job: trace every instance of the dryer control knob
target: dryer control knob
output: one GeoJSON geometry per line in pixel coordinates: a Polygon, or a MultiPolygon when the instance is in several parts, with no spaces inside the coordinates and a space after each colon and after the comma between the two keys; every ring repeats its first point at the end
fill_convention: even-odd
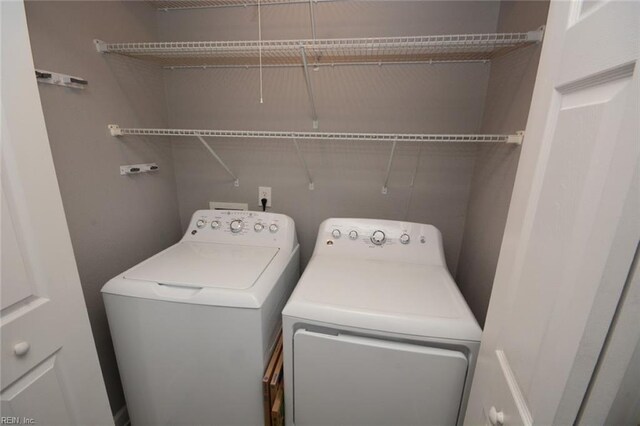
{"type": "Polygon", "coordinates": [[[399,239],[402,244],[408,244],[410,241],[410,236],[407,234],[405,233],[401,235],[399,239]]]}
{"type": "Polygon", "coordinates": [[[333,238],[337,239],[341,237],[341,231],[338,229],[334,229],[332,232],[332,234],[333,238]]]}
{"type": "Polygon", "coordinates": [[[371,242],[376,245],[381,245],[385,242],[386,238],[386,236],[384,232],[380,230],[375,230],[377,231],[374,231],[371,237],[371,242]]]}
{"type": "Polygon", "coordinates": [[[220,222],[216,220],[215,220],[211,222],[211,228],[216,229],[218,229],[220,226],[220,222]]]}
{"type": "Polygon", "coordinates": [[[254,231],[256,232],[260,232],[264,229],[264,225],[263,224],[258,222],[254,226],[254,231]]]}
{"type": "Polygon", "coordinates": [[[238,219],[234,220],[230,223],[230,229],[233,233],[237,233],[241,231],[243,227],[243,223],[242,220],[238,219]]]}
{"type": "Polygon", "coordinates": [[[353,230],[349,232],[349,238],[352,240],[356,240],[358,237],[358,232],[354,230],[353,230]]]}
{"type": "Polygon", "coordinates": [[[276,224],[271,224],[269,227],[269,231],[272,233],[276,233],[279,229],[278,225],[276,224]]]}
{"type": "Polygon", "coordinates": [[[201,219],[196,222],[196,226],[199,228],[203,228],[206,224],[206,221],[202,219],[201,219]]]}

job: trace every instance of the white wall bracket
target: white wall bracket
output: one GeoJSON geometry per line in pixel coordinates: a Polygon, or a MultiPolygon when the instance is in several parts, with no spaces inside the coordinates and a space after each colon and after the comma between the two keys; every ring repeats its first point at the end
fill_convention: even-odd
{"type": "Polygon", "coordinates": [[[386,171],[386,175],[383,186],[381,191],[385,196],[388,192],[388,183],[390,176],[390,174],[394,157],[397,143],[397,137],[393,141],[393,142],[388,162],[386,171]]]}
{"type": "Polygon", "coordinates": [[[84,89],[88,86],[88,81],[82,78],[60,73],[36,69],[35,72],[36,78],[39,83],[43,83],[47,84],[58,85],[71,88],[80,89],[84,89]]]}
{"type": "Polygon", "coordinates": [[[127,175],[154,172],[159,170],[159,166],[155,163],[148,163],[144,164],[140,164],[126,165],[120,166],[120,175],[127,175]]]}
{"type": "Polygon", "coordinates": [[[293,138],[293,140],[296,150],[298,156],[305,170],[308,180],[308,186],[309,190],[314,190],[315,186],[314,185],[313,179],[307,164],[302,153],[300,149],[299,144],[296,138],[293,138]]]}
{"type": "Polygon", "coordinates": [[[94,39],[93,41],[97,51],[100,53],[106,53],[108,52],[108,48],[107,43],[103,41],[98,39],[94,39]]]}
{"type": "Polygon", "coordinates": [[[312,117],[312,125],[313,129],[318,129],[319,124],[315,104],[313,91],[310,78],[305,47],[301,46],[300,48],[302,61],[303,61],[303,66],[306,85],[311,107],[312,117]]]}
{"type": "Polygon", "coordinates": [[[535,30],[527,32],[527,37],[529,42],[530,41],[540,42],[543,40],[545,29],[545,25],[542,25],[535,30]]]}
{"type": "Polygon", "coordinates": [[[115,137],[124,135],[119,125],[114,124],[110,124],[107,126],[111,136],[115,137]]]}
{"type": "Polygon", "coordinates": [[[239,180],[237,177],[229,168],[224,162],[211,147],[204,139],[201,135],[196,135],[197,138],[205,147],[226,171],[234,180],[234,186],[239,188],[239,180]]]}
{"type": "Polygon", "coordinates": [[[506,141],[506,143],[521,145],[522,145],[525,133],[525,131],[517,131],[515,135],[509,135],[506,141]]]}

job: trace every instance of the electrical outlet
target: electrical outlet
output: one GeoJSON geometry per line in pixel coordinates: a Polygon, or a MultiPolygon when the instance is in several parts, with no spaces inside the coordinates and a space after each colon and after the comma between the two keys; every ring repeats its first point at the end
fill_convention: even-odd
{"type": "Polygon", "coordinates": [[[267,207],[271,207],[272,204],[271,187],[259,187],[258,196],[258,206],[262,207],[262,202],[260,201],[264,198],[268,199],[267,200],[267,207]]]}

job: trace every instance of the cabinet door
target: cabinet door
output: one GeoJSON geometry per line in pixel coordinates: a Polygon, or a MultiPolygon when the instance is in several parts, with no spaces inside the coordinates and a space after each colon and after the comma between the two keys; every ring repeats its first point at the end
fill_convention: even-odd
{"type": "Polygon", "coordinates": [[[35,79],[23,1],[0,2],[2,73],[2,174],[1,213],[2,279],[0,288],[1,308],[0,314],[1,358],[0,398],[3,422],[70,425],[113,424],[103,380],[90,328],[57,182],[35,79]]]}
{"type": "Polygon", "coordinates": [[[636,182],[640,156],[639,107],[640,1],[552,1],[534,94],[482,342],[466,416],[466,424],[521,424],[562,425],[574,423],[601,351],[640,238],[640,212],[636,182]]]}
{"type": "Polygon", "coordinates": [[[294,422],[297,426],[308,425],[456,425],[468,365],[467,358],[460,352],[411,344],[340,334],[331,336],[299,329],[294,336],[294,422]]]}

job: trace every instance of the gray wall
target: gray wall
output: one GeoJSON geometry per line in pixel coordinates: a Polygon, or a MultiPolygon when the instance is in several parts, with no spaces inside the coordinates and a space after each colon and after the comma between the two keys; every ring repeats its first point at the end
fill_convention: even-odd
{"type": "MultiPolygon", "coordinates": [[[[490,297],[520,153],[520,146],[492,145],[479,148],[472,179],[472,184],[457,277],[458,285],[480,324],[484,324],[490,297]]],[[[482,126],[482,133],[512,133],[525,128],[539,60],[541,45],[535,45],[492,61],[491,70],[482,126]]],[[[547,1],[508,1],[501,4],[498,32],[530,31],[545,24],[548,7],[547,1]]]]}
{"type": "MultiPolygon", "coordinates": [[[[162,72],[156,67],[115,57],[106,58],[97,53],[92,43],[92,39],[154,41],[157,33],[156,13],[147,2],[27,2],[26,8],[35,66],[42,69],[67,73],[85,78],[90,82],[88,88],[82,91],[49,85],[39,84],[42,103],[54,161],[88,311],[111,405],[114,412],[125,405],[100,291],[103,284],[115,275],[175,242],[181,235],[170,141],[133,139],[121,142],[109,136],[105,126],[109,123],[121,123],[134,126],[166,126],[167,120],[162,72]],[[161,170],[153,174],[125,177],[119,175],[119,165],[157,161],[161,170]]],[[[41,206],[46,221],[46,206],[41,206]]]]}
{"type": "MultiPolygon", "coordinates": [[[[303,142],[302,149],[317,184],[314,191],[308,191],[306,178],[291,141],[245,140],[211,140],[212,145],[240,178],[240,188],[233,187],[231,179],[194,139],[175,139],[173,146],[181,219],[184,228],[194,210],[207,207],[209,201],[247,202],[256,210],[258,186],[271,186],[273,190],[273,211],[288,214],[296,221],[304,265],[310,256],[319,223],[325,218],[335,216],[370,217],[432,223],[443,232],[448,266],[455,273],[462,237],[476,146],[424,145],[419,153],[418,145],[399,145],[391,176],[388,195],[380,194],[391,145],[353,142],[327,143],[303,142]],[[408,186],[417,160],[418,170],[413,190],[408,186]]],[[[321,131],[461,133],[476,133],[480,128],[489,74],[489,64],[448,64],[444,65],[366,66],[323,68],[311,73],[321,131]]],[[[302,70],[298,68],[264,70],[264,104],[259,104],[258,69],[167,70],[165,76],[170,125],[179,128],[294,130],[312,131],[308,100],[302,70]]],[[[348,2],[318,3],[315,9],[318,37],[389,36],[450,33],[494,32],[497,24],[499,4],[491,2],[348,2]]],[[[160,39],[165,40],[202,40],[257,39],[256,7],[159,13],[160,39]]],[[[262,19],[263,37],[269,39],[310,37],[308,5],[263,7],[262,19]]]]}

